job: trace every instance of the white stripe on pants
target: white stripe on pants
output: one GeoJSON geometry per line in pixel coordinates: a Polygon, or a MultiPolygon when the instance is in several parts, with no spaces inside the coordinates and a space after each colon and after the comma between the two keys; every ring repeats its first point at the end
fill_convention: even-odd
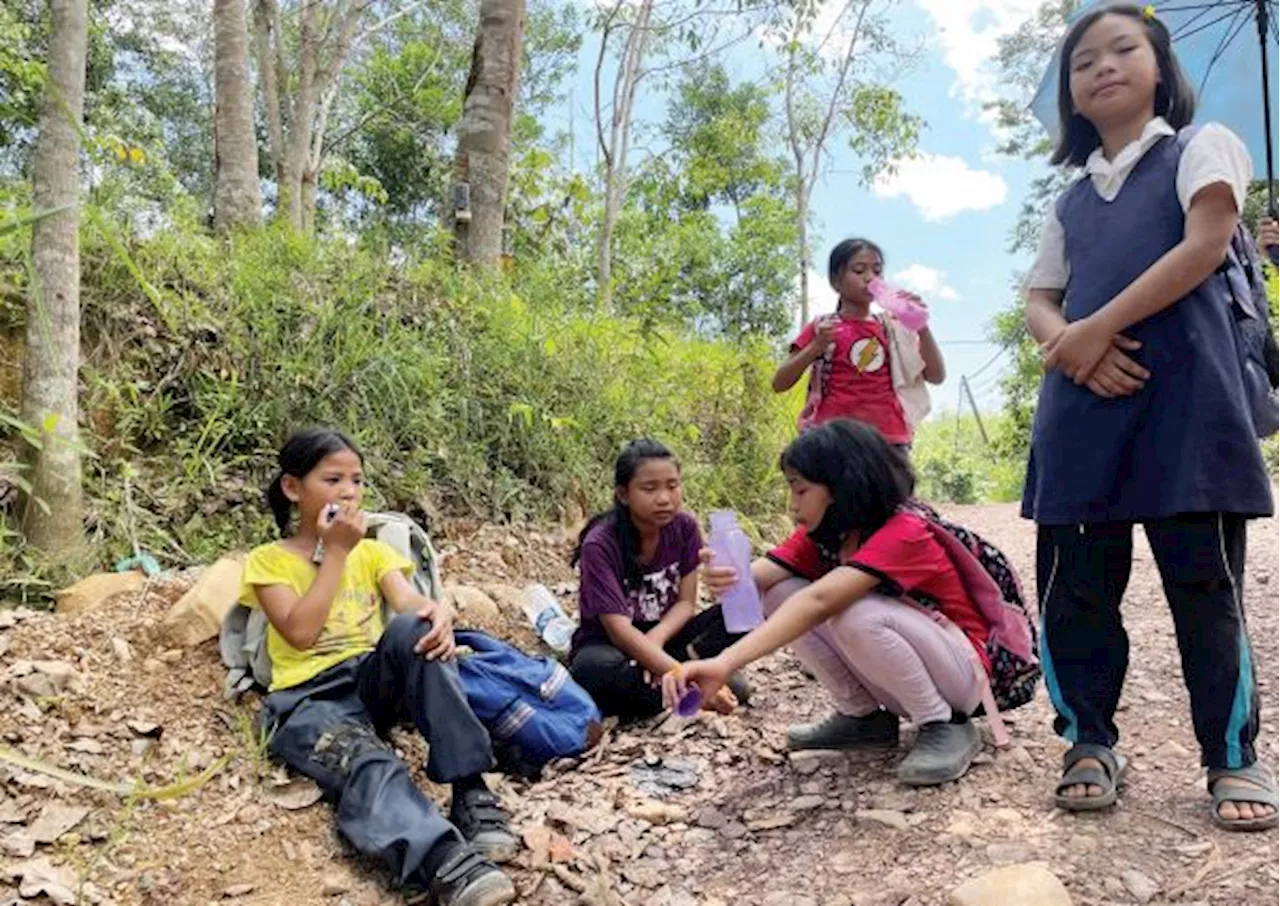
{"type": "MultiPolygon", "coordinates": [[[[968,644],[945,630],[927,614],[914,606],[880,595],[867,595],[791,644],[792,649],[834,698],[838,712],[853,716],[866,716],[881,707],[910,719],[916,725],[951,718],[953,710],[970,715],[980,703],[981,693],[971,653],[960,646],[968,644]]],[[[810,583],[795,577],[777,584],[764,597],[765,614],[772,614],[787,598],[810,583]]]]}

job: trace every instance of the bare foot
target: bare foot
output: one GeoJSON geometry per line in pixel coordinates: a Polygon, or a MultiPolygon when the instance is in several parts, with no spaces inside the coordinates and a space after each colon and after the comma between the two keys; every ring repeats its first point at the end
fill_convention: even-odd
{"type": "MultiPolygon", "coordinates": [[[[1103,795],[1103,788],[1095,784],[1076,784],[1062,788],[1060,795],[1066,798],[1091,798],[1103,795]]],[[[1104,765],[1096,759],[1082,758],[1073,765],[1073,770],[1096,769],[1106,771],[1104,765]]]]}
{"type": "MultiPolygon", "coordinates": [[[[1234,801],[1227,798],[1218,807],[1218,816],[1225,821],[1249,821],[1268,817],[1276,813],[1276,809],[1272,806],[1260,803],[1234,801]]],[[[1250,781],[1234,777],[1225,777],[1215,782],[1215,788],[1221,786],[1242,788],[1263,789],[1260,785],[1250,781]]]]}

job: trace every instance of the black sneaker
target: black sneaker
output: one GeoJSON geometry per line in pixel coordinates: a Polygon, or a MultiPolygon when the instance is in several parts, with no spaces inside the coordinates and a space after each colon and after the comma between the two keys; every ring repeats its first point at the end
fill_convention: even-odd
{"type": "Polygon", "coordinates": [[[878,710],[869,715],[856,717],[835,712],[819,723],[791,726],[787,732],[788,747],[792,750],[824,750],[879,746],[896,746],[899,735],[899,717],[885,710],[878,710]]]}
{"type": "Polygon", "coordinates": [[[981,736],[975,724],[969,720],[959,723],[942,721],[926,723],[920,727],[915,745],[898,767],[899,782],[913,787],[938,785],[959,779],[968,771],[973,759],[982,749],[981,736]]]}
{"type": "Polygon", "coordinates": [[[460,793],[455,789],[449,820],[483,856],[494,863],[505,863],[514,858],[519,850],[519,841],[511,829],[507,815],[492,792],[482,787],[475,787],[460,793]]]}
{"type": "Polygon", "coordinates": [[[427,891],[407,892],[406,903],[436,906],[503,906],[514,901],[517,895],[513,883],[499,868],[470,846],[458,845],[437,870],[427,891]]]}

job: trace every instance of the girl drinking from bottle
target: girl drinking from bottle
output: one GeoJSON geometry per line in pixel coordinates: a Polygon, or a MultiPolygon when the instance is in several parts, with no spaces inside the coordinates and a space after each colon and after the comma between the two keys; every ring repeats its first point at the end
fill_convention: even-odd
{"type": "Polygon", "coordinates": [[[492,862],[513,859],[519,847],[505,815],[481,775],[494,767],[489,735],[468,704],[452,659],[455,646],[450,607],[419,595],[409,581],[413,566],[390,546],[365,537],[363,458],[351,439],[335,430],[313,429],[294,434],[279,451],[280,470],[266,494],[282,538],[253,549],[245,564],[240,601],[265,613],[273,680],[262,711],[271,754],[312,779],[334,800],[338,832],[361,853],[381,859],[396,883],[415,895],[426,894],[439,906],[499,906],[516,899],[514,885],[492,862]],[[433,781],[453,785],[449,820],[426,798],[384,736],[397,723],[413,723],[430,745],[426,773],[433,781]],[[383,601],[400,613],[384,623],[383,601]]]}
{"type": "Polygon", "coordinates": [[[1189,133],[1196,100],[1172,50],[1170,34],[1151,10],[1109,5],[1082,17],[1063,40],[1058,87],[1061,138],[1052,162],[1082,167],[1085,172],[1059,199],[1045,226],[1041,248],[1027,282],[1026,324],[1042,348],[1045,369],[1034,426],[1022,513],[1038,523],[1037,577],[1043,622],[1042,661],[1059,734],[1072,743],[1055,795],[1058,806],[1075,812],[1114,804],[1126,761],[1112,750],[1120,736],[1114,719],[1128,663],[1129,642],[1119,615],[1132,564],[1134,523],[1143,523],[1171,609],[1216,823],[1230,830],[1253,830],[1276,825],[1275,781],[1257,759],[1259,698],[1241,597],[1247,519],[1272,513],[1271,490],[1245,399],[1230,296],[1220,269],[1237,228],[1252,169],[1247,152],[1236,135],[1213,123],[1189,133]]]}
{"type": "MultiPolygon", "coordinates": [[[[715,657],[681,665],[663,677],[668,702],[679,702],[690,684],[713,696],[736,670],[788,644],[834,699],[836,711],[818,724],[791,727],[787,737],[791,749],[830,749],[897,745],[900,715],[910,718],[920,731],[915,746],[898,767],[900,781],[915,786],[940,784],[963,777],[982,744],[971,717],[982,699],[990,664],[987,653],[988,623],[972,599],[950,555],[924,517],[908,507],[915,479],[907,460],[873,426],[841,418],[802,433],[782,454],[781,467],[790,488],[790,504],[800,528],[787,540],[751,565],[751,576],[763,596],[767,620],[715,657]],[[916,596],[933,602],[933,612],[922,607],[916,596]]],[[[704,573],[712,592],[722,593],[739,580],[732,568],[707,566],[704,573]]]]}
{"type": "MultiPolygon", "coordinates": [[[[579,629],[574,636],[569,669],[575,680],[593,697],[603,714],[631,718],[654,716],[664,708],[657,679],[684,659],[718,654],[737,637],[727,634],[719,605],[696,612],[701,533],[696,518],[682,510],[683,494],[680,466],[671,451],[657,441],[643,439],[630,442],[615,461],[615,503],[613,509],[592,518],[582,530],[571,562],[580,569],[579,629]]],[[[727,691],[706,701],[705,707],[727,712],[747,696],[745,686],[737,685],[737,697],[727,691]]]]}
{"type": "MultiPolygon", "coordinates": [[[[811,371],[808,397],[798,425],[803,430],[834,418],[855,418],[875,426],[894,445],[910,448],[915,426],[928,414],[930,403],[925,383],[940,384],[946,376],[941,352],[926,322],[912,330],[891,313],[873,316],[870,309],[876,281],[883,282],[884,257],[878,245],[866,239],[847,239],[836,245],[829,256],[828,278],[839,299],[836,313],[819,317],[805,326],[791,344],[789,357],[778,369],[771,384],[776,392],[789,391],[807,370],[811,371]]],[[[918,297],[911,297],[920,312],[925,311],[918,297]]]]}

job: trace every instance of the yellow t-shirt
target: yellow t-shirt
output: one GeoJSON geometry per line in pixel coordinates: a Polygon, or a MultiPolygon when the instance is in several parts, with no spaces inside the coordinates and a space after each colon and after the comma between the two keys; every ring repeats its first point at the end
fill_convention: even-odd
{"type": "MultiPolygon", "coordinates": [[[[348,556],[335,598],[319,637],[309,649],[299,650],[293,647],[269,624],[267,632],[268,651],[272,664],[272,691],[295,686],[348,659],[373,649],[385,629],[380,581],[395,569],[412,576],[413,566],[407,559],[385,543],[366,539],[359,542],[348,556]]],[[[258,607],[257,586],[286,585],[301,597],[316,578],[317,567],[302,556],[275,542],[255,548],[246,559],[239,600],[248,607],[258,607]]]]}

